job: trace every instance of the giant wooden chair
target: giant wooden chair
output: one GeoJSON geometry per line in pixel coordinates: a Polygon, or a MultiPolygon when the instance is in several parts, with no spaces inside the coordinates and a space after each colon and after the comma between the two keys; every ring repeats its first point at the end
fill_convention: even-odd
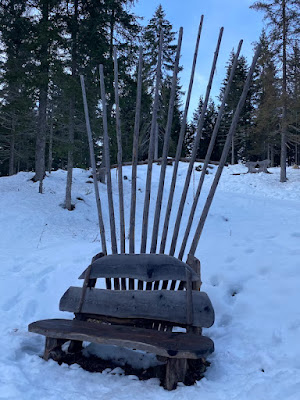
{"type": "Polygon", "coordinates": [[[229,152],[231,142],[246,96],[259,52],[257,49],[239,102],[232,121],[217,170],[189,249],[186,250],[198,201],[220,124],[224,108],[234,74],[242,43],[240,41],[204,162],[197,190],[183,234],[179,236],[183,212],[202,130],[223,32],[221,28],[195,138],[175,223],[172,227],[172,236],[170,248],[166,249],[171,213],[180,157],[182,148],[203,20],[202,15],[199,27],[190,80],[173,169],[171,184],[167,189],[168,200],[166,209],[162,210],[162,202],[172,122],[183,28],[180,29],[169,104],[168,118],[166,126],[154,218],[152,222],[152,236],[148,241],[149,213],[155,130],[157,120],[163,35],[161,31],[156,76],[156,81],[149,146],[140,248],[136,249],[136,189],[142,82],[142,48],[139,54],[136,109],[133,144],[130,222],[129,227],[125,227],[122,163],[121,127],[118,86],[118,70],[116,49],[114,53],[116,128],[118,148],[118,175],[120,236],[118,242],[116,232],[116,221],[113,201],[103,66],[99,67],[101,91],[106,172],[110,227],[110,250],[107,249],[106,230],[103,221],[101,202],[98,185],[93,142],[89,119],[84,79],[81,75],[81,82],[99,222],[102,252],[95,256],[92,262],[79,278],[84,280],[83,287],[70,287],[60,300],[60,310],[74,312],[74,320],[48,320],[38,321],[29,325],[29,330],[46,336],[44,360],[55,356],[60,350],[63,343],[70,340],[69,352],[81,351],[83,341],[111,344],[155,353],[166,365],[163,386],[169,390],[176,388],[177,382],[184,381],[192,360],[204,358],[214,351],[214,345],[211,339],[202,335],[202,327],[210,327],[214,321],[214,311],[207,294],[201,292],[200,261],[194,256],[214,194],[229,152]],[[96,280],[105,279],[106,290],[95,288],[96,280]],[[159,233],[159,224],[162,214],[164,218],[163,230],[159,233]],[[174,332],[174,327],[185,328],[185,332],[174,332]],[[125,239],[125,232],[129,228],[129,243],[125,239]]]}

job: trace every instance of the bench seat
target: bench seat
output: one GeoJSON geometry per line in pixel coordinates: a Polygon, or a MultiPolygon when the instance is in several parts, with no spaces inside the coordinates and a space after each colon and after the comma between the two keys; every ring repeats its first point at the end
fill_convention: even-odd
{"type": "Polygon", "coordinates": [[[171,358],[179,358],[194,359],[205,358],[214,351],[214,345],[212,340],[207,337],[197,335],[192,333],[170,332],[165,332],[141,328],[113,325],[75,320],[55,319],[47,319],[38,321],[30,324],[28,328],[30,332],[38,333],[47,337],[52,338],[91,342],[118,346],[145,351],[161,356],[171,358]]]}

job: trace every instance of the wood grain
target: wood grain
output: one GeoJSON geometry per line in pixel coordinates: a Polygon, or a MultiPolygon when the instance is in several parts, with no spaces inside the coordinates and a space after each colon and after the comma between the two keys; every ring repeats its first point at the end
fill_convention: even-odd
{"type": "Polygon", "coordinates": [[[73,320],[52,319],[38,321],[30,324],[28,328],[30,332],[34,332],[43,335],[47,337],[101,343],[137,349],[149,352],[170,358],[183,358],[196,359],[206,357],[214,351],[214,345],[211,339],[203,336],[176,332],[163,332],[152,330],[139,328],[100,324],[73,320]]]}
{"type": "MultiPolygon", "coordinates": [[[[174,257],[168,255],[158,254],[113,254],[98,259],[94,262],[92,264],[90,275],[90,279],[94,279],[102,277],[107,278],[131,278],[149,282],[153,281],[174,279],[175,280],[186,280],[186,269],[190,270],[192,274],[192,281],[197,281],[200,279],[190,266],[174,257]]],[[[87,269],[80,275],[79,279],[84,279],[87,269]]]]}
{"type": "MultiPolygon", "coordinates": [[[[111,316],[118,318],[140,318],[164,321],[183,324],[190,324],[191,322],[187,320],[187,314],[186,291],[157,291],[147,290],[143,291],[139,290],[135,291],[128,290],[126,291],[98,289],[88,289],[85,295],[85,299],[82,305],[81,312],[86,313],[111,316]]],[[[206,293],[196,291],[192,291],[192,309],[190,312],[193,316],[193,326],[210,327],[214,322],[214,311],[210,301],[206,293]]],[[[82,288],[76,287],[70,287],[62,297],[60,303],[60,311],[76,312],[81,298],[82,288]]]]}

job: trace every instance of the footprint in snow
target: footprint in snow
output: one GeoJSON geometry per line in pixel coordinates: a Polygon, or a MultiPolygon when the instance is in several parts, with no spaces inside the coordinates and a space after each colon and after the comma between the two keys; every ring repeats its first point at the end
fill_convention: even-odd
{"type": "Polygon", "coordinates": [[[300,238],[300,232],[295,232],[290,235],[293,237],[300,238]]]}
{"type": "Polygon", "coordinates": [[[210,279],[210,281],[211,285],[215,287],[219,285],[220,281],[220,279],[218,275],[213,275],[210,279]]]}
{"type": "Polygon", "coordinates": [[[249,254],[254,253],[254,249],[250,248],[247,248],[247,250],[246,248],[244,252],[247,254],[249,254]]]}
{"type": "Polygon", "coordinates": [[[37,307],[37,302],[34,300],[30,300],[32,301],[29,301],[24,311],[23,318],[26,320],[31,318],[35,315],[37,307]]]}
{"type": "Polygon", "coordinates": [[[5,311],[9,311],[20,302],[19,297],[21,296],[17,295],[11,298],[2,305],[2,310],[5,311]]]}
{"type": "Polygon", "coordinates": [[[229,325],[230,324],[232,320],[232,316],[228,314],[223,314],[220,318],[217,324],[217,325],[221,327],[225,327],[229,325]]]}
{"type": "Polygon", "coordinates": [[[234,284],[236,285],[229,287],[227,293],[232,297],[236,297],[242,290],[243,289],[242,285],[238,284],[234,284]]]}
{"type": "Polygon", "coordinates": [[[236,258],[232,256],[229,256],[225,258],[225,262],[227,263],[231,263],[236,260],[236,258]]]}

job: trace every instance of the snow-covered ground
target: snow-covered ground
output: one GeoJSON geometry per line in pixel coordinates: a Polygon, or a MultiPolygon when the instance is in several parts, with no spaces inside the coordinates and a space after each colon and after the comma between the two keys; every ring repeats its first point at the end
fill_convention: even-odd
{"type": "MultiPolygon", "coordinates": [[[[300,400],[300,310],[300,170],[288,169],[289,182],[279,184],[279,169],[269,169],[273,174],[232,174],[247,171],[242,165],[225,168],[196,253],[202,264],[202,289],[208,293],[215,308],[216,318],[214,326],[204,332],[215,341],[215,352],[210,358],[211,365],[205,373],[205,378],[190,387],[180,386],[173,392],[164,391],[157,380],[140,381],[131,376],[119,376],[106,371],[102,373],[90,373],[77,366],[60,366],[52,360],[45,362],[38,356],[43,353],[44,337],[26,332],[28,323],[45,318],[72,318],[71,314],[58,312],[59,299],[69,286],[78,284],[77,278],[97,252],[101,251],[93,186],[88,180],[89,171],[74,170],[73,199],[77,206],[71,213],[59,206],[64,199],[66,171],[53,172],[44,182],[44,195],[38,194],[38,184],[31,182],[32,173],[20,173],[16,176],[0,178],[0,294],[0,329],[1,341],[0,364],[0,399],[54,399],[141,399],[270,400],[300,400]]],[[[144,164],[138,167],[137,238],[140,237],[146,168],[144,164]]],[[[125,166],[124,173],[128,178],[124,183],[126,219],[128,228],[131,168],[125,166]]],[[[187,218],[200,174],[195,171],[192,177],[183,226],[187,218]]],[[[175,198],[176,212],[188,164],[181,163],[175,198]]],[[[211,169],[205,183],[198,211],[195,220],[199,219],[200,210],[216,169],[211,169]]],[[[100,193],[103,200],[104,217],[109,245],[106,187],[100,183],[100,193]]],[[[155,200],[160,167],[155,165],[153,171],[153,189],[151,199],[155,200]]],[[[112,171],[116,212],[118,214],[116,171],[112,171]]],[[[166,189],[169,185],[172,167],[167,168],[166,189]]],[[[153,216],[154,200],[151,204],[150,221],[153,216]]],[[[175,213],[172,213],[171,232],[175,213]]]]}

